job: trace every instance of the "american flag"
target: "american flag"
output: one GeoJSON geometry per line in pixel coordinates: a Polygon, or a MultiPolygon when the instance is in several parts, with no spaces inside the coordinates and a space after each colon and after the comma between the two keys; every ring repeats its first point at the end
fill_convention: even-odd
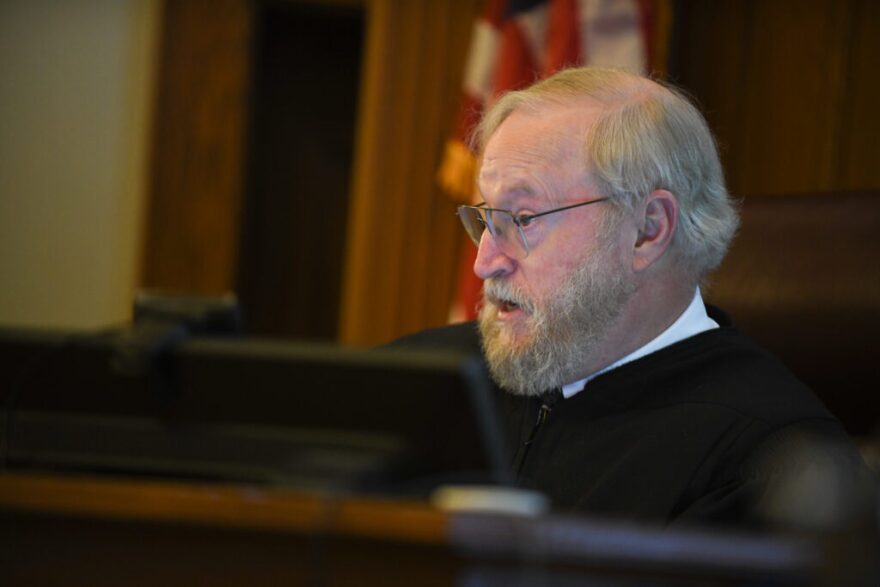
{"type": "MultiPolygon", "coordinates": [[[[655,35],[667,36],[669,16],[669,0],[488,0],[484,13],[474,24],[464,80],[462,102],[453,137],[447,142],[438,177],[441,184],[452,197],[462,203],[480,201],[474,182],[477,161],[468,147],[468,136],[486,108],[499,96],[508,91],[522,88],[565,67],[585,64],[626,69],[645,72],[652,61],[651,49],[659,45],[655,35]]],[[[450,314],[451,322],[475,318],[482,284],[472,271],[476,250],[468,244],[462,247],[457,292],[450,314]]]]}

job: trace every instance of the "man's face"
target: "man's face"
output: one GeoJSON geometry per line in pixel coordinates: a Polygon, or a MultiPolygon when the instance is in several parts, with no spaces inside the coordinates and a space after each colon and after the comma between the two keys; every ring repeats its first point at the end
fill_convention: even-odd
{"type": "MultiPolygon", "coordinates": [[[[484,300],[479,319],[483,344],[493,377],[503,387],[517,394],[534,395],[589,375],[583,369],[602,355],[602,342],[633,291],[631,275],[608,203],[599,203],[537,218],[524,231],[530,248],[527,258],[515,259],[501,251],[488,231],[483,234],[474,271],[484,280],[484,300]]],[[[594,113],[564,109],[534,115],[515,112],[496,130],[485,150],[478,184],[489,207],[508,209],[516,215],[542,212],[550,209],[601,197],[592,186],[583,162],[582,136],[594,113]]]]}

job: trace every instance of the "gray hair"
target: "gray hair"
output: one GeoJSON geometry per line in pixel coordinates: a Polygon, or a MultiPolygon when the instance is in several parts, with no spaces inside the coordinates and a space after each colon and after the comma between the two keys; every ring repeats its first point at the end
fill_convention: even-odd
{"type": "Polygon", "coordinates": [[[656,189],[666,189],[676,196],[680,209],[677,230],[673,240],[673,248],[691,274],[700,279],[721,263],[738,225],[738,212],[727,192],[715,142],[705,120],[698,110],[679,90],[621,70],[584,67],[564,70],[526,89],[505,94],[488,111],[475,131],[474,144],[479,152],[507,117],[515,111],[522,110],[537,114],[547,107],[576,105],[580,102],[600,107],[601,113],[586,132],[584,147],[585,162],[598,191],[616,203],[620,214],[632,210],[639,201],[656,189]]]}

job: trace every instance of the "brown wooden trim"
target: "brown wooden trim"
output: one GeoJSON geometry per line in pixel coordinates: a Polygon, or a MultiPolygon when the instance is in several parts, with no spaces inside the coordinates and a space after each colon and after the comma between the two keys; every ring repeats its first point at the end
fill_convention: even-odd
{"type": "Polygon", "coordinates": [[[0,510],[37,511],[47,514],[81,516],[120,520],[148,520],[247,529],[271,529],[288,532],[333,534],[344,536],[434,544],[444,544],[447,539],[448,515],[423,503],[351,497],[344,498],[279,488],[173,482],[140,482],[108,479],[5,474],[0,476],[0,510]]]}
{"type": "Polygon", "coordinates": [[[233,289],[237,261],[239,218],[242,196],[252,14],[249,0],[166,0],[163,5],[161,48],[153,144],[142,286],[203,294],[219,294],[233,289]]]}

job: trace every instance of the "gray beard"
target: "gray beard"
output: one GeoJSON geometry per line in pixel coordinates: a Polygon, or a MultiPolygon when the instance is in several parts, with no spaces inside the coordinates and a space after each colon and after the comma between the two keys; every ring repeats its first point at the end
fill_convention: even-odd
{"type": "Polygon", "coordinates": [[[503,388],[517,395],[537,396],[583,377],[584,362],[596,355],[609,330],[616,321],[635,288],[600,246],[543,306],[527,298],[521,291],[498,279],[484,281],[484,302],[478,319],[482,342],[492,378],[503,388]],[[514,301],[529,313],[528,331],[523,342],[496,318],[498,306],[489,300],[489,292],[495,297],[514,301]]]}

